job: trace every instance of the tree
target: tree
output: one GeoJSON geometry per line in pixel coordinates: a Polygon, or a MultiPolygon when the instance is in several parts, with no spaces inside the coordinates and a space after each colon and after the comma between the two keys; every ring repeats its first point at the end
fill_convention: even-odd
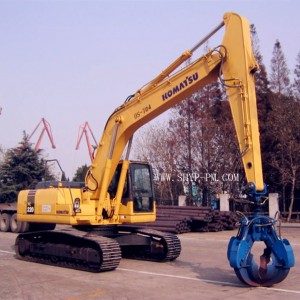
{"type": "Polygon", "coordinates": [[[276,40],[273,50],[273,56],[271,60],[271,65],[270,84],[271,90],[277,95],[289,95],[290,91],[290,83],[289,74],[290,72],[287,66],[287,64],[286,59],[281,47],[279,40],[276,40]]]}
{"type": "Polygon", "coordinates": [[[180,186],[177,181],[176,167],[175,162],[175,156],[178,146],[178,139],[172,135],[165,122],[157,122],[151,123],[138,131],[134,139],[133,147],[134,146],[133,155],[135,159],[149,162],[152,166],[154,171],[154,184],[156,195],[156,199],[162,203],[166,203],[168,200],[173,205],[177,196],[180,192],[180,186]]]}
{"type": "Polygon", "coordinates": [[[259,40],[258,35],[256,29],[256,27],[252,24],[250,28],[251,28],[252,45],[255,58],[259,66],[259,68],[255,73],[255,81],[257,98],[258,102],[263,102],[270,91],[269,86],[269,81],[268,81],[266,68],[263,62],[263,57],[260,51],[259,40]]]}
{"type": "Polygon", "coordinates": [[[218,82],[213,82],[180,103],[172,109],[172,116],[170,119],[168,128],[175,140],[176,150],[174,158],[177,172],[184,174],[191,175],[195,174],[198,178],[190,178],[186,176],[185,186],[188,187],[187,191],[190,199],[197,198],[202,198],[204,205],[210,205],[211,195],[217,193],[224,191],[231,192],[233,185],[222,180],[222,175],[226,173],[228,174],[238,170],[241,162],[240,158],[228,101],[226,101],[225,92],[218,82]]]}
{"type": "Polygon", "coordinates": [[[295,76],[294,81],[293,88],[295,97],[299,102],[300,100],[300,53],[299,51],[296,61],[296,65],[294,71],[295,76]]]}
{"type": "Polygon", "coordinates": [[[0,164],[3,160],[4,154],[5,152],[1,145],[0,146],[0,164]]]}
{"type": "Polygon", "coordinates": [[[78,167],[76,171],[72,181],[79,182],[83,182],[85,181],[85,177],[87,172],[89,168],[86,164],[79,167],[78,167]]]}
{"type": "Polygon", "coordinates": [[[295,198],[295,190],[300,187],[300,159],[299,155],[300,151],[300,103],[295,101],[290,97],[280,98],[275,98],[272,103],[272,111],[269,116],[268,128],[267,133],[272,137],[268,140],[271,142],[270,147],[271,148],[269,160],[275,174],[275,181],[272,188],[281,186],[283,198],[283,210],[286,211],[285,193],[289,193],[289,209],[288,221],[290,220],[295,198]],[[276,177],[276,171],[278,175],[276,177]]]}
{"type": "Polygon", "coordinates": [[[245,178],[242,165],[242,161],[232,117],[229,104],[229,101],[216,101],[211,108],[211,116],[214,121],[214,125],[216,132],[215,139],[218,146],[215,152],[215,158],[216,164],[215,171],[218,175],[218,178],[222,179],[224,174],[236,174],[234,175],[240,179],[237,181],[228,181],[220,180],[221,185],[219,192],[235,194],[240,192],[240,186],[243,185],[245,178]]]}
{"type": "Polygon", "coordinates": [[[168,123],[161,126],[151,126],[149,130],[139,135],[139,142],[137,147],[139,158],[150,161],[157,172],[156,183],[159,198],[165,200],[169,199],[173,202],[184,189],[188,197],[188,205],[193,200],[202,198],[204,205],[210,205],[211,195],[224,191],[230,192],[239,184],[222,180],[222,174],[232,174],[241,170],[241,161],[230,110],[229,103],[224,96],[225,92],[217,81],[208,85],[171,109],[171,115],[168,123]]]}
{"type": "Polygon", "coordinates": [[[15,202],[17,199],[17,195],[20,190],[34,188],[37,183],[46,177],[52,179],[54,178],[47,167],[44,160],[41,156],[41,149],[37,152],[33,150],[33,149],[29,143],[25,133],[23,139],[18,147],[10,149],[5,152],[3,161],[0,165],[0,202],[15,202]]]}

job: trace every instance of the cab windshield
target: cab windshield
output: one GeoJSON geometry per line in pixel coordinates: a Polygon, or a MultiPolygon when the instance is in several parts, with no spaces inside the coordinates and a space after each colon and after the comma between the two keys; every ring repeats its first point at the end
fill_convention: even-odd
{"type": "Polygon", "coordinates": [[[134,203],[134,212],[144,212],[153,211],[153,196],[151,176],[151,171],[150,166],[146,164],[142,164],[132,163],[130,166],[131,191],[134,203]]]}

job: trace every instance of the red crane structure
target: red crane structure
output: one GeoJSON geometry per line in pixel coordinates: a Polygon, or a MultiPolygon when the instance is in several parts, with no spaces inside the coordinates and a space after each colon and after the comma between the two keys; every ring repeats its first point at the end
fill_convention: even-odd
{"type": "Polygon", "coordinates": [[[97,142],[95,137],[88,123],[89,122],[86,122],[80,126],[79,129],[77,141],[76,148],[77,151],[79,148],[80,143],[82,139],[83,135],[85,135],[86,140],[89,153],[89,155],[92,162],[94,158],[94,152],[97,146],[97,142]],[[91,145],[89,134],[90,134],[94,141],[95,145],[91,145]]]}
{"type": "Polygon", "coordinates": [[[50,124],[48,124],[50,123],[43,118],[42,118],[31,134],[28,138],[28,140],[30,140],[34,134],[40,126],[40,125],[44,127],[43,128],[41,132],[37,142],[35,145],[34,150],[37,151],[40,149],[40,145],[43,138],[45,132],[47,132],[47,134],[51,143],[53,149],[55,149],[56,148],[53,137],[50,124]]]}

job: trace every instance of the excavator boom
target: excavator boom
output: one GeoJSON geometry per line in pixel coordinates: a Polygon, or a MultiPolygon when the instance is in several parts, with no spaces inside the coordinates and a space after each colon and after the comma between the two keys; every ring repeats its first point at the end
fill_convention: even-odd
{"type": "Polygon", "coordinates": [[[107,188],[116,168],[118,162],[128,141],[137,129],[211,82],[215,81],[223,73],[223,81],[226,87],[240,148],[242,158],[248,182],[255,182],[258,191],[264,190],[257,115],[254,76],[254,72],[258,69],[258,65],[253,55],[248,21],[237,14],[228,13],[224,15],[224,20],[214,31],[220,29],[222,25],[226,26],[223,41],[221,46],[209,52],[173,75],[169,76],[177,68],[190,58],[199,44],[183,53],[177,60],[146,86],[135,93],[130,100],[118,107],[108,120],[94,160],[90,170],[94,178],[87,176],[87,186],[94,191],[90,197],[96,199],[106,196],[107,188]],[[111,161],[111,168],[107,170],[107,161],[111,161]],[[95,182],[102,183],[95,188],[95,182]]]}

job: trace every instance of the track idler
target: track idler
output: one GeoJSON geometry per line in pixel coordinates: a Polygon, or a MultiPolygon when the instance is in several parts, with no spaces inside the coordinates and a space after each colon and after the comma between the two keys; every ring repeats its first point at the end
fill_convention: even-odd
{"type": "Polygon", "coordinates": [[[288,275],[290,268],[294,266],[294,256],[292,248],[288,240],[286,239],[281,239],[277,234],[274,225],[275,220],[271,218],[262,215],[260,216],[256,216],[250,221],[246,218],[243,219],[237,236],[231,238],[228,248],[227,256],[231,267],[233,267],[238,278],[244,283],[251,286],[271,286],[284,280],[288,275]],[[251,251],[255,242],[263,242],[265,247],[257,263],[255,260],[254,255],[251,251]]]}
{"type": "MultiPolygon", "coordinates": [[[[236,237],[232,237],[229,243],[227,255],[230,265],[234,270],[238,278],[244,283],[250,286],[263,286],[267,287],[278,283],[284,280],[295,263],[294,254],[291,245],[287,239],[282,239],[277,233],[275,227],[276,220],[272,218],[263,215],[259,213],[259,208],[257,211],[250,219],[243,215],[238,233],[236,237]],[[253,247],[255,242],[259,242],[256,246],[264,246],[263,250],[258,247],[253,247]],[[262,251],[261,255],[256,252],[262,251]]],[[[258,202],[256,202],[258,208],[258,202]]]]}

